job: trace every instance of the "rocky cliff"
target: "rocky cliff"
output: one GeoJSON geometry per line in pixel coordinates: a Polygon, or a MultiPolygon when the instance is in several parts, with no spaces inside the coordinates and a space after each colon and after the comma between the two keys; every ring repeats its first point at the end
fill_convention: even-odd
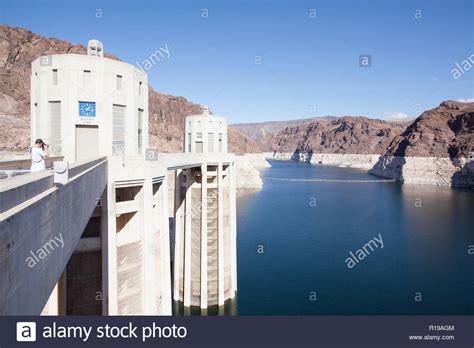
{"type": "MultiPolygon", "coordinates": [[[[382,120],[372,119],[361,116],[347,116],[343,117],[328,117],[313,119],[294,125],[290,125],[269,136],[264,147],[273,152],[272,159],[290,159],[318,164],[365,169],[371,169],[396,135],[400,134],[409,122],[390,122],[382,120]]],[[[270,157],[267,152],[266,157],[270,157]]]]}
{"type": "MultiPolygon", "coordinates": [[[[41,55],[70,53],[85,54],[87,49],[83,46],[52,38],[43,37],[24,29],[0,25],[0,151],[26,151],[30,144],[29,134],[30,96],[30,82],[31,62],[41,55]]],[[[174,152],[182,150],[184,117],[188,115],[199,113],[201,109],[199,105],[190,102],[183,97],[179,97],[161,94],[149,86],[149,117],[150,143],[162,152],[174,152]]],[[[229,128],[229,151],[239,154],[259,151],[256,142],[237,131],[229,128]]],[[[106,54],[107,58],[119,59],[112,55],[106,54]]]]}
{"type": "Polygon", "coordinates": [[[272,166],[265,160],[263,154],[248,154],[244,155],[235,157],[236,179],[236,189],[258,189],[263,186],[263,182],[260,176],[260,171],[272,166]]]}
{"type": "Polygon", "coordinates": [[[303,119],[290,120],[282,121],[273,121],[250,123],[243,123],[230,125],[231,128],[236,130],[240,132],[250,138],[256,141],[256,143],[260,146],[262,151],[269,151],[272,149],[270,140],[273,135],[284,129],[288,127],[301,126],[317,120],[324,119],[330,119],[332,116],[322,117],[318,117],[303,119]]]}
{"type": "Polygon", "coordinates": [[[466,103],[451,101],[444,101],[437,107],[424,112],[410,125],[399,135],[395,137],[388,147],[385,155],[415,157],[447,157],[454,158],[473,150],[474,142],[474,103],[466,103]]]}
{"type": "Polygon", "coordinates": [[[408,183],[443,185],[458,187],[473,187],[474,177],[474,171],[471,163],[467,165],[469,154],[474,152],[474,103],[464,103],[452,101],[444,101],[436,108],[426,111],[421,115],[398,136],[390,144],[387,150],[370,172],[376,175],[392,178],[408,183]]]}
{"type": "MultiPolygon", "coordinates": [[[[474,161],[468,158],[474,154],[474,103],[466,103],[454,101],[444,101],[437,107],[427,111],[414,120],[403,122],[390,122],[362,117],[332,117],[312,119],[294,124],[289,124],[276,132],[275,127],[283,123],[256,124],[256,129],[269,126],[271,131],[257,139],[263,144],[266,159],[290,159],[309,162],[317,164],[369,169],[372,174],[394,179],[408,183],[440,185],[468,188],[474,188],[474,161]]],[[[243,125],[243,130],[251,129],[248,125],[243,125]]],[[[252,136],[252,131],[247,130],[247,134],[252,136]]]]}
{"type": "Polygon", "coordinates": [[[388,145],[396,135],[400,134],[405,129],[406,124],[399,122],[391,122],[363,117],[345,116],[347,117],[329,118],[324,118],[301,125],[287,127],[272,135],[270,142],[271,150],[278,152],[293,152],[309,154],[315,153],[348,154],[380,154],[385,152],[388,145]]]}

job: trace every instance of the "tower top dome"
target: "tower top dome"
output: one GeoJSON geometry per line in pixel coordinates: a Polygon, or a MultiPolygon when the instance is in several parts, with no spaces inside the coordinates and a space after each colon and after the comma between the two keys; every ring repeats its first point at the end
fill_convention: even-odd
{"type": "Polygon", "coordinates": [[[103,45],[101,41],[94,39],[92,39],[88,41],[88,43],[87,54],[91,56],[103,57],[103,45]]]}

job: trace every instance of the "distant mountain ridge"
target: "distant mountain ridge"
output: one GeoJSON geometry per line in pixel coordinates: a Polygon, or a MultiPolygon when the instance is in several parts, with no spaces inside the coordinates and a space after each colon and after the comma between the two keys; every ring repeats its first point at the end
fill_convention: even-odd
{"type": "Polygon", "coordinates": [[[234,129],[235,129],[248,136],[256,140],[261,140],[270,135],[276,133],[282,129],[287,127],[305,124],[315,121],[319,119],[327,119],[334,118],[334,116],[324,116],[322,117],[313,117],[304,119],[300,119],[279,121],[270,121],[250,123],[243,123],[233,124],[229,126],[234,129]]]}
{"type": "Polygon", "coordinates": [[[368,118],[363,116],[326,116],[290,121],[284,121],[231,125],[232,128],[240,130],[246,135],[255,139],[264,151],[285,153],[289,152],[318,153],[343,153],[380,154],[385,152],[388,145],[396,135],[400,134],[410,122],[394,122],[368,118]]]}
{"type": "Polygon", "coordinates": [[[446,100],[437,107],[423,112],[417,119],[388,121],[379,119],[373,119],[362,116],[345,116],[339,117],[331,116],[285,121],[236,124],[229,126],[240,131],[257,142],[262,150],[267,152],[288,153],[357,154],[379,154],[414,157],[451,157],[468,156],[468,152],[474,152],[474,103],[446,100]]]}

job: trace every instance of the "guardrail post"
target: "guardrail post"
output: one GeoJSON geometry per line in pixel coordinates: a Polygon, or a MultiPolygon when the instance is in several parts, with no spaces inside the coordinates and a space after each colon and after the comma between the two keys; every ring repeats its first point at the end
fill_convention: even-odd
{"type": "Polygon", "coordinates": [[[64,185],[68,183],[69,175],[69,163],[67,162],[55,161],[54,163],[53,161],[54,175],[54,184],[57,184],[64,185]]]}

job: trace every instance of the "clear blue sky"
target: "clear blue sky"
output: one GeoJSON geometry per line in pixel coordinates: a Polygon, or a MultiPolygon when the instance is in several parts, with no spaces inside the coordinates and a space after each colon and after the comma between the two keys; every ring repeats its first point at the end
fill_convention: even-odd
{"type": "Polygon", "coordinates": [[[194,102],[209,105],[213,112],[227,117],[231,123],[301,118],[328,115],[362,115],[387,119],[398,113],[416,116],[423,110],[437,106],[444,99],[474,98],[473,68],[455,80],[450,71],[473,53],[473,0],[420,1],[415,0],[397,1],[380,0],[376,1],[225,1],[221,0],[167,1],[51,1],[0,0],[0,23],[26,28],[38,34],[85,45],[90,37],[102,40],[106,52],[111,53],[130,63],[141,62],[161,47],[169,47],[170,59],[164,58],[148,72],[151,85],[162,93],[184,96],[194,102]],[[359,68],[360,54],[372,54],[372,68],[359,68]],[[317,15],[311,18],[311,9],[315,9],[317,15]],[[261,57],[261,64],[255,64],[257,56],[261,57]]]}

